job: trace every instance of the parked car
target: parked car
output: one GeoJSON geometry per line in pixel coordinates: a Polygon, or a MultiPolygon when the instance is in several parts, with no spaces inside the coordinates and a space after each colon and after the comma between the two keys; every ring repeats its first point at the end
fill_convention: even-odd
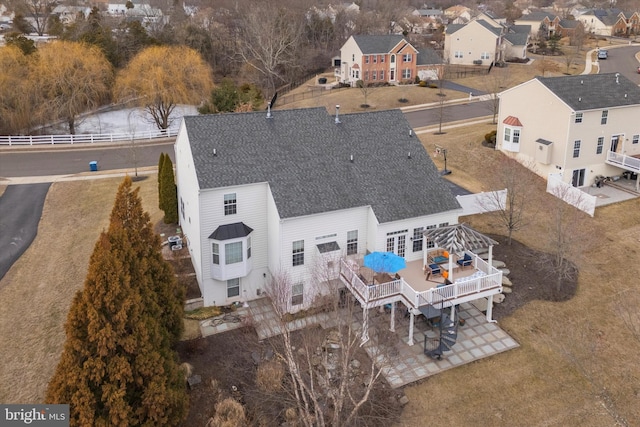
{"type": "Polygon", "coordinates": [[[606,50],[599,50],[597,56],[598,59],[607,59],[608,57],[608,51],[606,50]]]}
{"type": "Polygon", "coordinates": [[[637,71],[640,75],[640,67],[638,67],[637,71]]]}

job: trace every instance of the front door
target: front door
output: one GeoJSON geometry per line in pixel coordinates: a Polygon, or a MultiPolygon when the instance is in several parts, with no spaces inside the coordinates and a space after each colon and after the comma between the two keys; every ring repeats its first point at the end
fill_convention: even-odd
{"type": "Polygon", "coordinates": [[[395,236],[388,236],[387,239],[387,249],[386,247],[387,252],[392,252],[401,257],[405,257],[406,245],[406,235],[397,235],[395,236]]]}
{"type": "Polygon", "coordinates": [[[619,135],[614,135],[616,136],[612,136],[611,142],[611,146],[610,151],[615,152],[617,152],[617,150],[619,139],[619,135]]]}
{"type": "Polygon", "coordinates": [[[390,72],[390,81],[395,81],[395,70],[391,69],[390,72]]]}
{"type": "Polygon", "coordinates": [[[585,169],[579,169],[573,171],[572,182],[572,186],[575,187],[580,187],[584,186],[585,175],[586,171],[585,169]]]}

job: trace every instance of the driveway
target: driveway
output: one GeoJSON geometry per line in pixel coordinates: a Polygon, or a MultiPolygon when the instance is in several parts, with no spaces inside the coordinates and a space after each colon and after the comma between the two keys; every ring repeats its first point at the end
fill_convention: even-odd
{"type": "Polygon", "coordinates": [[[46,195],[51,183],[41,183],[39,184],[9,185],[0,199],[0,278],[1,280],[17,259],[24,253],[36,237],[38,226],[41,216],[46,195]]]}

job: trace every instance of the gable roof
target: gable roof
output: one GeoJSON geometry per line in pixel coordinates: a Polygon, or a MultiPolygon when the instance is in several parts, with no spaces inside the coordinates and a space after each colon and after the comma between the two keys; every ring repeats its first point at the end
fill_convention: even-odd
{"type": "Polygon", "coordinates": [[[400,43],[410,43],[401,35],[353,35],[352,37],[364,55],[365,54],[379,54],[391,52],[392,49],[400,43]]]}
{"type": "Polygon", "coordinates": [[[415,134],[410,135],[410,127],[401,110],[339,115],[340,124],[322,108],[272,111],[272,118],[267,118],[265,112],[239,113],[184,117],[184,127],[188,136],[200,189],[216,188],[255,183],[268,183],[281,219],[364,206],[371,206],[378,220],[382,223],[460,209],[459,205],[415,134]]]}
{"type": "Polygon", "coordinates": [[[640,105],[640,88],[621,74],[615,73],[598,74],[552,77],[535,77],[545,86],[560,99],[576,111],[634,105],[640,105]]]}
{"type": "Polygon", "coordinates": [[[416,61],[416,65],[429,65],[442,64],[443,60],[438,53],[434,49],[430,48],[424,48],[418,53],[416,61]]]}
{"type": "MultiPolygon", "coordinates": [[[[502,30],[501,28],[495,27],[486,21],[481,19],[474,21],[471,22],[476,22],[497,36],[501,35],[502,30]]],[[[470,22],[468,25],[471,24],[470,22]]]]}

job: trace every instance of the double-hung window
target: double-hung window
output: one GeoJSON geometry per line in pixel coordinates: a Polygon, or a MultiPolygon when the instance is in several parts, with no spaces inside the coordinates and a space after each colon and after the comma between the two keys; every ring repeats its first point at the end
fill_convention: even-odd
{"type": "Polygon", "coordinates": [[[304,240],[300,240],[292,242],[292,265],[297,266],[304,265],[304,240]]]}
{"type": "Polygon", "coordinates": [[[603,150],[604,141],[604,137],[598,137],[597,141],[596,154],[602,154],[603,150]]]}
{"type": "Polygon", "coordinates": [[[358,230],[355,230],[347,232],[347,255],[352,255],[357,254],[358,250],[358,230]]]}
{"type": "Polygon", "coordinates": [[[411,77],[411,69],[403,69],[402,72],[402,78],[405,79],[410,79],[411,77]]]}
{"type": "Polygon", "coordinates": [[[583,121],[583,113],[581,112],[579,112],[575,114],[575,123],[582,123],[583,121]]]}
{"type": "Polygon", "coordinates": [[[574,140],[573,157],[574,158],[578,158],[580,154],[580,152],[581,140],[576,140],[575,142],[574,140]]]}
{"type": "Polygon", "coordinates": [[[424,227],[420,227],[418,228],[414,228],[413,232],[412,243],[413,241],[412,246],[413,252],[417,252],[422,250],[423,248],[423,235],[424,227]]]}
{"type": "Polygon", "coordinates": [[[412,54],[404,54],[403,57],[403,62],[412,62],[412,54]]]}
{"type": "Polygon", "coordinates": [[[640,135],[638,134],[636,134],[632,136],[632,144],[638,144],[640,141],[640,135]]]}
{"type": "Polygon", "coordinates": [[[227,280],[227,298],[239,297],[240,293],[240,280],[239,278],[235,278],[233,279],[227,280]]]}
{"type": "Polygon", "coordinates": [[[292,291],[292,297],[291,302],[292,306],[299,305],[303,304],[303,299],[304,287],[302,283],[300,283],[292,285],[291,293],[292,291]]]}
{"type": "Polygon", "coordinates": [[[213,264],[217,265],[221,264],[220,263],[219,244],[217,243],[212,243],[212,256],[213,264]]]}
{"type": "Polygon", "coordinates": [[[607,124],[608,116],[608,110],[603,110],[602,112],[601,121],[601,125],[605,125],[607,124]]]}
{"type": "Polygon", "coordinates": [[[229,194],[225,194],[224,197],[224,214],[227,215],[236,214],[237,212],[237,202],[236,193],[231,193],[229,194]]]}

